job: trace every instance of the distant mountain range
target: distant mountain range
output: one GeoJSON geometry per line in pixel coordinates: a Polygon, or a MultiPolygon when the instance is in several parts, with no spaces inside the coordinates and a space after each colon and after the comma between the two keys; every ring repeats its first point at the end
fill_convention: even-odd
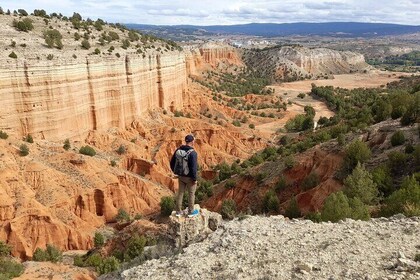
{"type": "Polygon", "coordinates": [[[140,30],[149,33],[173,39],[178,39],[201,36],[222,34],[226,35],[231,34],[236,34],[260,36],[266,37],[289,36],[294,35],[309,36],[314,35],[323,36],[346,37],[371,37],[391,35],[399,35],[420,32],[420,26],[392,24],[376,23],[342,22],[328,22],[326,23],[285,23],[281,24],[267,23],[255,23],[239,25],[225,25],[205,26],[183,25],[166,26],[135,24],[127,24],[127,27],[140,30]]]}

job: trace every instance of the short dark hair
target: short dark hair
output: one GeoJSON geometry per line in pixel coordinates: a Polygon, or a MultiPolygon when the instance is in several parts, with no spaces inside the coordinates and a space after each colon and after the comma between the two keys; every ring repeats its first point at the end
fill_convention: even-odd
{"type": "Polygon", "coordinates": [[[189,143],[194,141],[195,138],[194,137],[192,134],[188,134],[190,135],[185,136],[185,142],[189,143]]]}

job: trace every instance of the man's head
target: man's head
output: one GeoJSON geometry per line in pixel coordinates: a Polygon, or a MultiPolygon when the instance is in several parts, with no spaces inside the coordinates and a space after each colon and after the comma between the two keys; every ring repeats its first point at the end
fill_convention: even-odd
{"type": "Polygon", "coordinates": [[[190,134],[186,136],[185,139],[186,144],[192,146],[194,143],[195,138],[194,137],[192,134],[190,134]]]}

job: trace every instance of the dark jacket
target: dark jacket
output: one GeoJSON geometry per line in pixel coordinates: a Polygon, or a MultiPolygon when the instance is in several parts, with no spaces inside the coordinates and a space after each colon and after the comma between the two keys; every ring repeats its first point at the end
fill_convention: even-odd
{"type": "MultiPolygon", "coordinates": [[[[188,177],[191,177],[195,182],[197,179],[197,171],[198,167],[197,158],[197,154],[195,150],[194,150],[189,154],[188,159],[188,164],[189,172],[188,177]]],[[[171,159],[170,164],[171,170],[174,171],[175,165],[176,157],[175,155],[177,150],[180,149],[186,151],[187,151],[194,148],[187,145],[182,145],[175,151],[171,159]]]]}

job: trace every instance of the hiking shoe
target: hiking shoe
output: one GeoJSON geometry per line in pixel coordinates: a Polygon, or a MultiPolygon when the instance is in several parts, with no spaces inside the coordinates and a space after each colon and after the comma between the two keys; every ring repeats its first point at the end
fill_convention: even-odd
{"type": "Polygon", "coordinates": [[[191,213],[188,214],[188,217],[191,217],[189,218],[197,216],[199,214],[199,210],[198,209],[194,209],[191,213]]]}
{"type": "Polygon", "coordinates": [[[175,216],[178,217],[184,216],[185,212],[184,214],[184,211],[177,211],[175,216]]]}

